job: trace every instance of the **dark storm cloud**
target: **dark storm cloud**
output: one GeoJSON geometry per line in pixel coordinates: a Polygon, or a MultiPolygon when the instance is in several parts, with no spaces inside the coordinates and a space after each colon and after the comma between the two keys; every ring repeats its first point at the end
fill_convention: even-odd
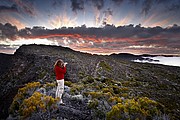
{"type": "Polygon", "coordinates": [[[180,40],[179,42],[180,36],[180,26],[176,25],[166,28],[158,27],[146,28],[139,25],[134,26],[133,24],[122,26],[116,27],[113,25],[106,24],[103,28],[93,28],[95,27],[88,28],[84,25],[80,27],[71,28],[73,27],[65,28],[67,27],[65,27],[57,29],[47,29],[43,27],[39,27],[37,26],[32,28],[28,28],[22,29],[18,31],[16,27],[8,23],[4,25],[0,23],[0,30],[2,34],[2,36],[0,36],[0,41],[7,40],[4,38],[8,38],[8,39],[13,41],[14,40],[23,38],[27,40],[30,39],[30,40],[35,39],[47,39],[51,41],[58,42],[58,44],[62,45],[67,44],[63,42],[66,41],[69,46],[73,48],[77,48],[80,50],[84,50],[82,49],[88,48],[89,51],[93,50],[96,51],[101,50],[98,48],[100,48],[107,51],[105,52],[113,51],[124,50],[123,49],[136,51],[137,50],[141,51],[142,49],[145,51],[149,51],[153,53],[153,50],[160,50],[165,52],[163,53],[170,53],[171,50],[173,55],[174,54],[180,54],[180,50],[179,45],[180,47],[180,40]]]}
{"type": "MultiPolygon", "coordinates": [[[[80,11],[85,9],[85,4],[90,3],[92,3],[93,6],[99,10],[101,10],[104,6],[104,2],[106,1],[102,0],[71,0],[71,5],[72,11],[77,13],[77,11],[80,11]]],[[[56,2],[55,2],[53,3],[58,3],[56,2]]]]}
{"type": "MultiPolygon", "coordinates": [[[[157,2],[160,3],[164,1],[162,0],[128,0],[129,2],[129,4],[137,5],[139,2],[142,2],[141,13],[145,14],[146,16],[150,10],[151,10],[152,6],[153,5],[155,1],[159,1],[157,2]]],[[[124,2],[126,1],[124,0],[113,0],[111,1],[115,3],[115,5],[120,5],[124,2]]]]}
{"type": "Polygon", "coordinates": [[[32,16],[35,16],[36,14],[36,12],[34,6],[33,7],[34,0],[26,0],[22,1],[24,0],[18,0],[20,1],[15,0],[15,2],[23,11],[24,12],[32,16]]]}
{"type": "MultiPolygon", "coordinates": [[[[157,6],[155,7],[160,7],[157,5],[163,4],[164,8],[161,6],[160,9],[162,8],[167,11],[179,11],[180,9],[180,0],[175,0],[177,1],[173,0],[128,0],[130,4],[137,5],[138,3],[142,3],[141,9],[141,13],[145,14],[145,15],[149,14],[149,13],[152,9],[152,7],[157,6]]],[[[116,5],[120,5],[122,3],[126,1],[124,0],[112,0],[112,3],[113,1],[116,5]]]]}
{"type": "Polygon", "coordinates": [[[17,6],[14,4],[10,7],[8,6],[0,6],[0,13],[3,12],[18,12],[17,6]]]}
{"type": "Polygon", "coordinates": [[[112,16],[113,15],[113,11],[109,8],[108,9],[104,11],[105,16],[107,16],[111,15],[112,16]]]}
{"type": "Polygon", "coordinates": [[[129,0],[129,4],[130,3],[137,5],[137,3],[140,1],[138,0],[129,0]]]}
{"type": "Polygon", "coordinates": [[[35,37],[39,37],[44,36],[48,38],[49,37],[58,37],[58,35],[78,35],[83,37],[84,36],[90,36],[88,37],[94,36],[98,39],[99,38],[105,38],[103,37],[110,38],[133,38],[133,37],[140,38],[150,38],[162,35],[166,37],[174,35],[178,35],[180,32],[180,26],[176,25],[173,26],[169,28],[154,27],[150,28],[145,28],[138,25],[135,26],[131,24],[129,25],[116,27],[112,25],[106,25],[105,27],[101,28],[86,28],[85,26],[72,28],[64,28],[51,30],[49,29],[45,29],[44,27],[40,27],[26,28],[18,31],[16,27],[17,26],[12,26],[12,25],[8,23],[4,24],[6,25],[0,24],[0,29],[2,32],[2,34],[9,38],[13,36],[17,35],[20,37],[28,38],[35,37]]]}
{"type": "Polygon", "coordinates": [[[120,4],[125,0],[111,0],[114,2],[118,4],[120,4]]]}
{"type": "Polygon", "coordinates": [[[163,3],[165,3],[169,1],[170,0],[155,0],[158,4],[163,3]]]}
{"type": "Polygon", "coordinates": [[[63,4],[64,0],[52,0],[52,6],[55,7],[63,4]]]}
{"type": "Polygon", "coordinates": [[[143,12],[146,16],[147,15],[152,6],[154,2],[154,0],[144,0],[142,8],[142,14],[143,12]]]}
{"type": "Polygon", "coordinates": [[[170,12],[171,11],[180,11],[180,1],[179,4],[173,4],[168,8],[170,12]]]}
{"type": "Polygon", "coordinates": [[[110,19],[111,16],[113,16],[113,11],[109,8],[102,13],[104,13],[103,24],[104,25],[106,25],[107,24],[109,19],[110,19]]]}
{"type": "Polygon", "coordinates": [[[173,0],[144,0],[142,6],[142,11],[140,11],[146,15],[149,13],[153,6],[157,6],[161,4],[163,4],[164,8],[163,8],[166,12],[169,11],[176,11],[180,10],[180,0],[175,1],[173,0]]]}
{"type": "Polygon", "coordinates": [[[1,0],[2,2],[14,4],[10,7],[6,6],[5,5],[3,9],[6,10],[13,10],[17,12],[18,11],[19,12],[33,16],[37,13],[36,12],[34,6],[33,7],[34,0],[1,0]]]}
{"type": "Polygon", "coordinates": [[[94,36],[98,39],[99,38],[105,38],[103,37],[110,38],[134,38],[139,38],[139,39],[143,38],[143,39],[156,37],[161,35],[165,37],[172,36],[174,35],[175,36],[180,34],[180,26],[176,25],[172,26],[173,27],[164,28],[157,26],[158,27],[146,28],[140,26],[142,25],[137,25],[135,26],[132,24],[124,26],[115,27],[114,25],[110,25],[108,24],[102,28],[93,28],[95,27],[87,28],[85,25],[81,27],[69,28],[64,27],[59,29],[55,29],[51,30],[52,29],[46,29],[43,27],[39,27],[37,26],[32,28],[28,28],[22,29],[18,31],[16,26],[12,26],[12,25],[8,23],[4,24],[6,25],[0,24],[0,29],[5,36],[10,37],[17,35],[20,37],[28,38],[33,37],[39,37],[44,36],[48,38],[49,37],[58,37],[59,34],[61,36],[66,35],[77,35],[77,37],[83,37],[87,36],[89,37],[94,36]]]}
{"type": "Polygon", "coordinates": [[[82,0],[71,0],[71,5],[72,11],[76,12],[76,14],[78,10],[84,10],[84,1],[82,0]]]}
{"type": "Polygon", "coordinates": [[[101,10],[104,6],[104,0],[91,0],[95,7],[99,10],[101,10]]]}
{"type": "Polygon", "coordinates": [[[8,38],[12,40],[16,39],[16,34],[17,36],[18,31],[17,27],[12,25],[9,23],[4,24],[4,25],[0,23],[0,27],[1,33],[0,39],[1,37],[5,38],[8,38]]]}

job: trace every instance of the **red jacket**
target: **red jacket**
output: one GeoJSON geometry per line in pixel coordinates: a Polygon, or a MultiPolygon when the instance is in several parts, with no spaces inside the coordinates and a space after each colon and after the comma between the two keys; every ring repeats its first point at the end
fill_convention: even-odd
{"type": "Polygon", "coordinates": [[[66,67],[62,68],[58,66],[55,66],[54,71],[55,69],[56,79],[57,80],[59,80],[64,79],[64,75],[66,72],[66,67]]]}

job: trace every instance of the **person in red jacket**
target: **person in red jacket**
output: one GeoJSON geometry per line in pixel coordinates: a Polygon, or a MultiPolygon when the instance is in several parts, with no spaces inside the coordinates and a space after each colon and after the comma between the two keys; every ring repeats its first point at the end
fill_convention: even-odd
{"type": "Polygon", "coordinates": [[[66,64],[68,63],[64,63],[63,60],[60,59],[56,61],[54,67],[54,72],[55,70],[57,84],[58,84],[56,92],[56,98],[59,98],[60,100],[60,104],[64,104],[62,100],[62,95],[64,91],[64,76],[66,72],[66,64]]]}

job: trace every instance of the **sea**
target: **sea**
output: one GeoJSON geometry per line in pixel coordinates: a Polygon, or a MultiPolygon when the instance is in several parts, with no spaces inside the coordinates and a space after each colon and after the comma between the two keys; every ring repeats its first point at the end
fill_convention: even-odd
{"type": "Polygon", "coordinates": [[[171,66],[176,66],[180,67],[180,57],[171,57],[161,56],[158,56],[154,57],[142,57],[144,58],[148,58],[153,60],[142,60],[136,59],[138,60],[132,60],[135,62],[145,63],[160,64],[171,66]]]}

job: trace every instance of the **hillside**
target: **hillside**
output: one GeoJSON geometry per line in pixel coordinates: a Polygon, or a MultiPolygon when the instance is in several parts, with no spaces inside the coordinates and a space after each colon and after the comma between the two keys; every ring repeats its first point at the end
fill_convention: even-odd
{"type": "MultiPolygon", "coordinates": [[[[108,115],[110,119],[114,115],[113,110],[114,106],[119,105],[123,101],[134,101],[146,100],[151,103],[151,100],[159,102],[157,106],[153,104],[155,108],[159,108],[162,114],[173,119],[180,119],[179,115],[180,113],[180,92],[180,67],[175,67],[160,65],[137,63],[132,62],[113,56],[109,56],[93,55],[72,50],[64,47],[40,45],[22,45],[15,53],[12,57],[11,61],[6,62],[13,64],[1,73],[0,80],[0,117],[5,118],[9,116],[8,110],[11,104],[12,107],[13,98],[19,94],[18,89],[24,87],[26,88],[25,84],[35,82],[40,82],[35,84],[37,90],[38,88],[52,82],[52,89],[48,89],[50,95],[50,93],[54,95],[53,91],[55,90],[55,76],[53,70],[53,63],[59,58],[63,59],[66,62],[68,62],[67,71],[65,78],[67,90],[63,98],[67,106],[60,106],[59,110],[53,111],[51,117],[55,118],[59,117],[61,119],[65,118],[68,119],[96,119],[94,118],[105,119],[108,115]],[[109,102],[114,98],[115,103],[109,102]]],[[[145,115],[151,113],[150,108],[148,108],[148,112],[143,113],[145,118],[152,117],[152,115],[145,115]]],[[[129,115],[129,118],[133,118],[137,115],[134,112],[133,115],[129,115]]],[[[30,96],[35,94],[32,93],[30,96]]],[[[144,105],[146,108],[149,107],[144,105]]]]}
{"type": "Polygon", "coordinates": [[[14,55],[0,53],[0,69],[1,67],[0,71],[0,75],[4,74],[12,65],[12,61],[11,63],[12,59],[12,56],[14,55]]]}

